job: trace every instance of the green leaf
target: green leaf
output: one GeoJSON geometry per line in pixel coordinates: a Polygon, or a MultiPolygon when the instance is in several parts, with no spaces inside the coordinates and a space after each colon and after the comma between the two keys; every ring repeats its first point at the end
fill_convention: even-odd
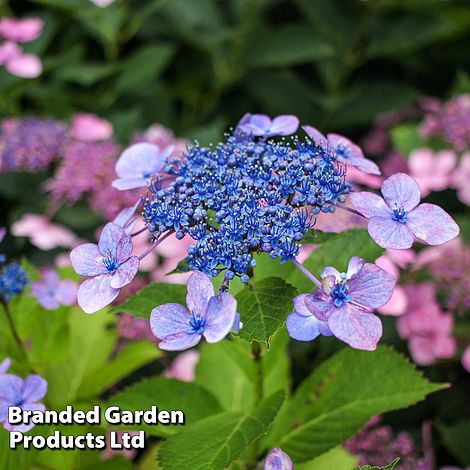
{"type": "Polygon", "coordinates": [[[295,470],[323,470],[327,469],[342,470],[351,470],[352,467],[357,464],[358,458],[352,455],[342,447],[338,446],[310,461],[298,464],[295,465],[295,470]]]}
{"type": "MultiPolygon", "coordinates": [[[[106,406],[119,406],[123,409],[132,411],[147,410],[156,405],[161,410],[182,410],[185,415],[185,425],[191,425],[200,420],[214,414],[223,411],[216,398],[207,390],[199,384],[180,381],[163,377],[154,377],[142,381],[129,387],[110,398],[106,406]]],[[[154,436],[167,436],[183,431],[177,426],[153,425],[141,425],[137,426],[154,436]]]]}
{"type": "Polygon", "coordinates": [[[445,384],[431,384],[405,359],[401,355],[386,347],[380,347],[374,352],[366,352],[348,348],[344,349],[320,365],[299,387],[291,400],[282,410],[275,424],[270,440],[272,446],[278,446],[288,453],[295,462],[304,462],[317,456],[340,444],[355,433],[374,415],[409,406],[424,398],[427,394],[445,388],[445,384]]]}
{"type": "Polygon", "coordinates": [[[176,435],[169,438],[162,446],[158,456],[160,464],[164,470],[180,470],[188,467],[194,470],[223,470],[234,460],[253,442],[264,434],[274,419],[284,399],[284,393],[280,391],[261,401],[261,402],[254,410],[244,413],[234,411],[221,413],[201,421],[185,429],[176,435]]]}
{"type": "Polygon", "coordinates": [[[133,342],[129,344],[114,357],[112,361],[104,365],[90,374],[86,376],[80,387],[78,394],[78,399],[85,399],[100,395],[110,387],[141,367],[150,362],[156,359],[162,355],[161,351],[152,343],[145,340],[140,342],[133,342]]]}
{"type": "Polygon", "coordinates": [[[393,470],[398,463],[400,459],[401,458],[395,458],[391,463],[386,466],[381,467],[375,466],[371,466],[367,465],[359,467],[355,467],[355,469],[353,470],[393,470]]]}
{"type": "Polygon", "coordinates": [[[297,289],[280,278],[270,277],[250,284],[236,296],[238,305],[237,309],[240,315],[243,327],[240,331],[239,336],[249,342],[256,341],[265,343],[269,345],[269,339],[284,322],[288,314],[292,309],[292,299],[297,295],[297,289]]]}
{"type": "Polygon", "coordinates": [[[411,151],[420,147],[425,147],[426,143],[420,136],[416,123],[412,122],[406,122],[393,127],[390,131],[392,141],[394,149],[395,149],[405,156],[409,155],[411,151]]]}
{"type": "Polygon", "coordinates": [[[470,449],[468,444],[470,437],[470,421],[461,421],[450,425],[438,424],[437,428],[442,439],[444,445],[449,451],[458,461],[462,466],[466,466],[470,465],[470,449]]]}
{"type": "Polygon", "coordinates": [[[186,259],[183,259],[178,263],[176,268],[167,274],[168,275],[174,274],[185,273],[191,271],[190,266],[186,259]]]}
{"type": "Polygon", "coordinates": [[[316,229],[312,229],[307,231],[299,243],[304,244],[322,244],[330,241],[336,238],[341,234],[333,232],[324,232],[320,230],[316,229]]]}
{"type": "Polygon", "coordinates": [[[247,60],[250,66],[257,67],[263,67],[295,65],[318,60],[331,56],[333,53],[333,48],[314,33],[311,28],[303,24],[296,23],[283,26],[273,30],[257,32],[256,36],[253,41],[247,48],[247,60]]]}
{"type": "Polygon", "coordinates": [[[9,443],[10,433],[1,426],[0,431],[0,468],[3,470],[30,470],[32,462],[37,453],[37,451],[33,449],[26,450],[21,446],[14,450],[10,450],[9,443]]]}
{"type": "Polygon", "coordinates": [[[158,283],[147,286],[130,297],[122,304],[111,309],[111,313],[116,313],[123,312],[131,314],[138,317],[149,318],[152,309],[159,305],[167,303],[179,303],[185,305],[186,290],[186,286],[181,284],[158,283]]]}

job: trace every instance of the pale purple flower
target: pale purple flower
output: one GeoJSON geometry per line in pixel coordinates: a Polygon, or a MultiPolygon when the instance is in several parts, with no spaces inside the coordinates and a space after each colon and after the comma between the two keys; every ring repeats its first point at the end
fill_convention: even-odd
{"type": "Polygon", "coordinates": [[[322,288],[315,291],[310,295],[296,297],[295,311],[287,318],[287,326],[289,334],[296,339],[307,341],[314,338],[320,334],[331,334],[355,348],[367,350],[374,350],[382,334],[382,324],[378,317],[371,313],[370,309],[379,308],[389,301],[395,285],[395,280],[393,276],[376,265],[357,257],[352,257],[349,262],[347,273],[341,273],[333,267],[326,267],[322,274],[322,288]]]}
{"type": "MultiPolygon", "coordinates": [[[[467,347],[464,352],[461,359],[461,362],[466,371],[470,373],[470,346],[467,346],[467,347]]],[[[0,367],[1,369],[1,365],[0,367]]]]}
{"type": "Polygon", "coordinates": [[[426,203],[420,204],[420,188],[414,179],[403,173],[397,173],[386,179],[382,185],[381,191],[383,198],[375,194],[367,192],[351,193],[351,201],[355,209],[368,219],[368,232],[377,244],[384,248],[405,249],[412,247],[414,237],[424,243],[431,245],[439,245],[447,242],[459,235],[459,227],[451,217],[442,209],[438,206],[426,203]]]}
{"type": "Polygon", "coordinates": [[[247,134],[259,137],[286,136],[293,134],[297,131],[299,124],[299,119],[293,115],[280,115],[272,119],[269,116],[261,114],[254,114],[246,113],[241,119],[237,126],[237,130],[247,134]]]}
{"type": "Polygon", "coordinates": [[[264,470],[293,470],[294,466],[292,461],[287,453],[283,452],[281,448],[275,448],[270,451],[265,460],[264,465],[264,470]]]}
{"type": "Polygon", "coordinates": [[[6,374],[10,367],[11,366],[11,362],[10,358],[7,358],[1,362],[0,365],[0,377],[2,374],[6,374]]]}
{"type": "Polygon", "coordinates": [[[79,140],[87,142],[93,142],[111,139],[113,132],[113,128],[110,122],[96,115],[87,113],[78,113],[73,116],[71,129],[73,137],[79,140]]]}
{"type": "Polygon", "coordinates": [[[187,281],[187,295],[186,300],[187,308],[179,304],[171,303],[158,306],[152,310],[150,320],[151,328],[154,335],[160,339],[159,348],[166,350],[184,350],[196,345],[204,336],[209,343],[217,342],[223,339],[231,330],[235,322],[237,302],[233,296],[227,292],[216,295],[211,279],[201,272],[195,271],[187,281]]]}
{"type": "Polygon", "coordinates": [[[174,359],[170,366],[163,373],[164,377],[172,378],[187,382],[191,382],[194,381],[196,373],[196,366],[200,358],[200,353],[196,350],[190,350],[181,353],[174,359]]]}
{"type": "Polygon", "coordinates": [[[121,227],[113,223],[108,223],[103,229],[98,244],[86,243],[74,248],[70,255],[72,266],[79,275],[92,277],[83,282],[78,289],[77,296],[78,304],[87,313],[94,313],[112,302],[119,294],[121,288],[130,283],[137,273],[139,266],[139,258],[131,255],[133,247],[130,235],[121,227]]]}
{"type": "Polygon", "coordinates": [[[39,76],[42,72],[43,68],[41,60],[35,54],[29,53],[20,53],[22,54],[11,57],[2,64],[9,73],[18,77],[23,78],[35,78],[39,76]]]}
{"type": "Polygon", "coordinates": [[[28,424],[10,425],[8,422],[8,408],[11,406],[18,406],[25,410],[34,410],[45,411],[45,406],[39,402],[43,399],[47,392],[47,381],[38,375],[30,375],[24,380],[17,376],[12,374],[4,374],[0,376],[0,423],[3,423],[4,428],[8,431],[14,431],[27,432],[35,426],[32,423],[28,424]]]}
{"type": "Polygon", "coordinates": [[[40,305],[49,310],[56,310],[60,305],[70,306],[75,304],[77,296],[77,284],[70,280],[61,280],[61,279],[58,273],[51,269],[48,269],[44,271],[41,281],[32,282],[31,294],[38,300],[40,305]]]}
{"type": "Polygon", "coordinates": [[[174,147],[170,146],[162,150],[155,145],[148,143],[139,143],[133,145],[125,150],[119,158],[115,166],[115,171],[119,178],[113,181],[112,185],[117,189],[122,190],[133,189],[146,186],[150,178],[156,175],[164,166],[168,157],[172,154],[174,147]]]}
{"type": "Polygon", "coordinates": [[[36,17],[32,18],[26,18],[22,19],[10,18],[5,17],[0,20],[0,36],[1,36],[8,40],[16,42],[28,42],[37,39],[41,33],[45,22],[41,19],[36,17]]]}
{"type": "Polygon", "coordinates": [[[315,143],[324,147],[330,147],[335,153],[339,161],[352,166],[366,173],[374,175],[380,175],[381,173],[379,167],[373,162],[365,157],[361,148],[357,145],[347,138],[341,135],[333,133],[329,133],[326,137],[320,132],[312,126],[305,125],[302,128],[315,143]]]}

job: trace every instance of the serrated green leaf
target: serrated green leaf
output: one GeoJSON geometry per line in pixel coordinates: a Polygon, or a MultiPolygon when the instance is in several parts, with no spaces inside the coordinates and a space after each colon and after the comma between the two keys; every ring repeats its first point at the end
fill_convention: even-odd
{"type": "Polygon", "coordinates": [[[374,466],[367,465],[359,467],[355,467],[354,470],[393,470],[398,463],[400,459],[401,458],[395,458],[391,463],[387,465],[382,467],[374,466]]]}
{"type": "Polygon", "coordinates": [[[176,274],[189,272],[191,270],[189,264],[186,260],[187,259],[182,259],[177,265],[175,269],[165,275],[167,275],[176,274]]]}
{"type": "Polygon", "coordinates": [[[161,356],[162,352],[155,345],[147,341],[133,342],[129,344],[122,350],[108,363],[86,376],[79,389],[78,394],[78,399],[84,399],[100,395],[110,387],[141,367],[161,356]]]}
{"type": "Polygon", "coordinates": [[[179,303],[185,305],[186,291],[186,286],[181,284],[158,283],[147,286],[133,295],[122,304],[111,309],[111,313],[116,313],[123,312],[131,314],[138,317],[149,318],[152,309],[159,305],[167,303],[179,303]]]}
{"type": "Polygon", "coordinates": [[[237,302],[237,309],[240,315],[243,327],[240,331],[239,336],[249,342],[256,341],[265,343],[269,345],[269,339],[284,322],[287,316],[292,310],[292,299],[297,295],[297,289],[280,278],[271,277],[258,281],[255,280],[236,296],[237,302]]]}
{"type": "MultiPolygon", "coordinates": [[[[116,394],[108,400],[106,406],[119,406],[123,409],[133,411],[150,409],[152,405],[157,407],[161,410],[182,410],[185,415],[185,426],[193,424],[202,419],[222,411],[220,404],[210,391],[198,384],[162,377],[153,377],[137,383],[116,394]]],[[[179,432],[183,429],[179,426],[149,425],[144,424],[140,425],[132,425],[134,429],[139,428],[154,436],[169,436],[179,432]]]]}
{"type": "Polygon", "coordinates": [[[176,435],[169,438],[162,446],[158,455],[159,463],[164,470],[179,470],[187,468],[194,470],[223,470],[244,451],[248,446],[265,433],[275,417],[284,399],[284,393],[280,391],[261,401],[254,410],[244,413],[234,411],[221,413],[203,420],[185,429],[176,435]]]}
{"type": "Polygon", "coordinates": [[[443,389],[447,385],[430,383],[401,355],[386,347],[380,347],[374,352],[366,352],[348,348],[344,349],[320,365],[299,387],[291,400],[282,410],[277,419],[270,438],[271,445],[281,447],[296,462],[304,462],[317,456],[340,444],[359,430],[362,425],[374,415],[409,406],[424,398],[429,393],[443,389]]]}

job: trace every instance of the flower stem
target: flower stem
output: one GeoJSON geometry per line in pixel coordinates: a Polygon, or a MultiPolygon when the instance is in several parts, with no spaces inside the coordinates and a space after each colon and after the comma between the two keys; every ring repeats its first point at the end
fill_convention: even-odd
{"type": "Polygon", "coordinates": [[[142,233],[147,230],[147,227],[146,226],[141,229],[135,232],[131,233],[131,237],[137,236],[138,235],[142,233]]]}
{"type": "Polygon", "coordinates": [[[172,231],[168,231],[167,233],[160,238],[159,238],[143,253],[139,256],[139,260],[141,260],[150,253],[154,249],[163,241],[170,235],[174,232],[172,231]]]}
{"type": "Polygon", "coordinates": [[[262,400],[263,396],[263,368],[261,352],[261,346],[258,341],[253,341],[252,346],[252,355],[255,365],[256,370],[255,373],[255,403],[258,404],[262,400]]]}
{"type": "Polygon", "coordinates": [[[300,263],[295,259],[291,260],[297,268],[308,278],[318,287],[321,288],[322,285],[320,281],[309,271],[300,263]]]}
{"type": "Polygon", "coordinates": [[[334,207],[337,207],[341,209],[363,218],[367,218],[362,215],[362,214],[355,210],[345,206],[339,204],[334,207]]]}
{"type": "Polygon", "coordinates": [[[29,363],[27,352],[25,347],[22,341],[14,324],[10,310],[6,301],[2,300],[1,302],[3,307],[4,312],[14,339],[22,355],[24,356],[26,363],[29,363]]]}

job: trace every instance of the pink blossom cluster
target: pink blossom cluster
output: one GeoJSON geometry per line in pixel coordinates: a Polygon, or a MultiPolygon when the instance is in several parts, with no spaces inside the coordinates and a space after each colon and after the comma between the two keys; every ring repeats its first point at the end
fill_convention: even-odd
{"type": "Polygon", "coordinates": [[[44,24],[43,20],[39,18],[30,18],[18,19],[5,17],[0,20],[0,36],[3,40],[0,44],[0,63],[10,74],[24,78],[34,78],[40,75],[43,69],[41,61],[35,54],[25,52],[20,44],[23,43],[33,41],[39,37],[42,31],[44,24]]]}

